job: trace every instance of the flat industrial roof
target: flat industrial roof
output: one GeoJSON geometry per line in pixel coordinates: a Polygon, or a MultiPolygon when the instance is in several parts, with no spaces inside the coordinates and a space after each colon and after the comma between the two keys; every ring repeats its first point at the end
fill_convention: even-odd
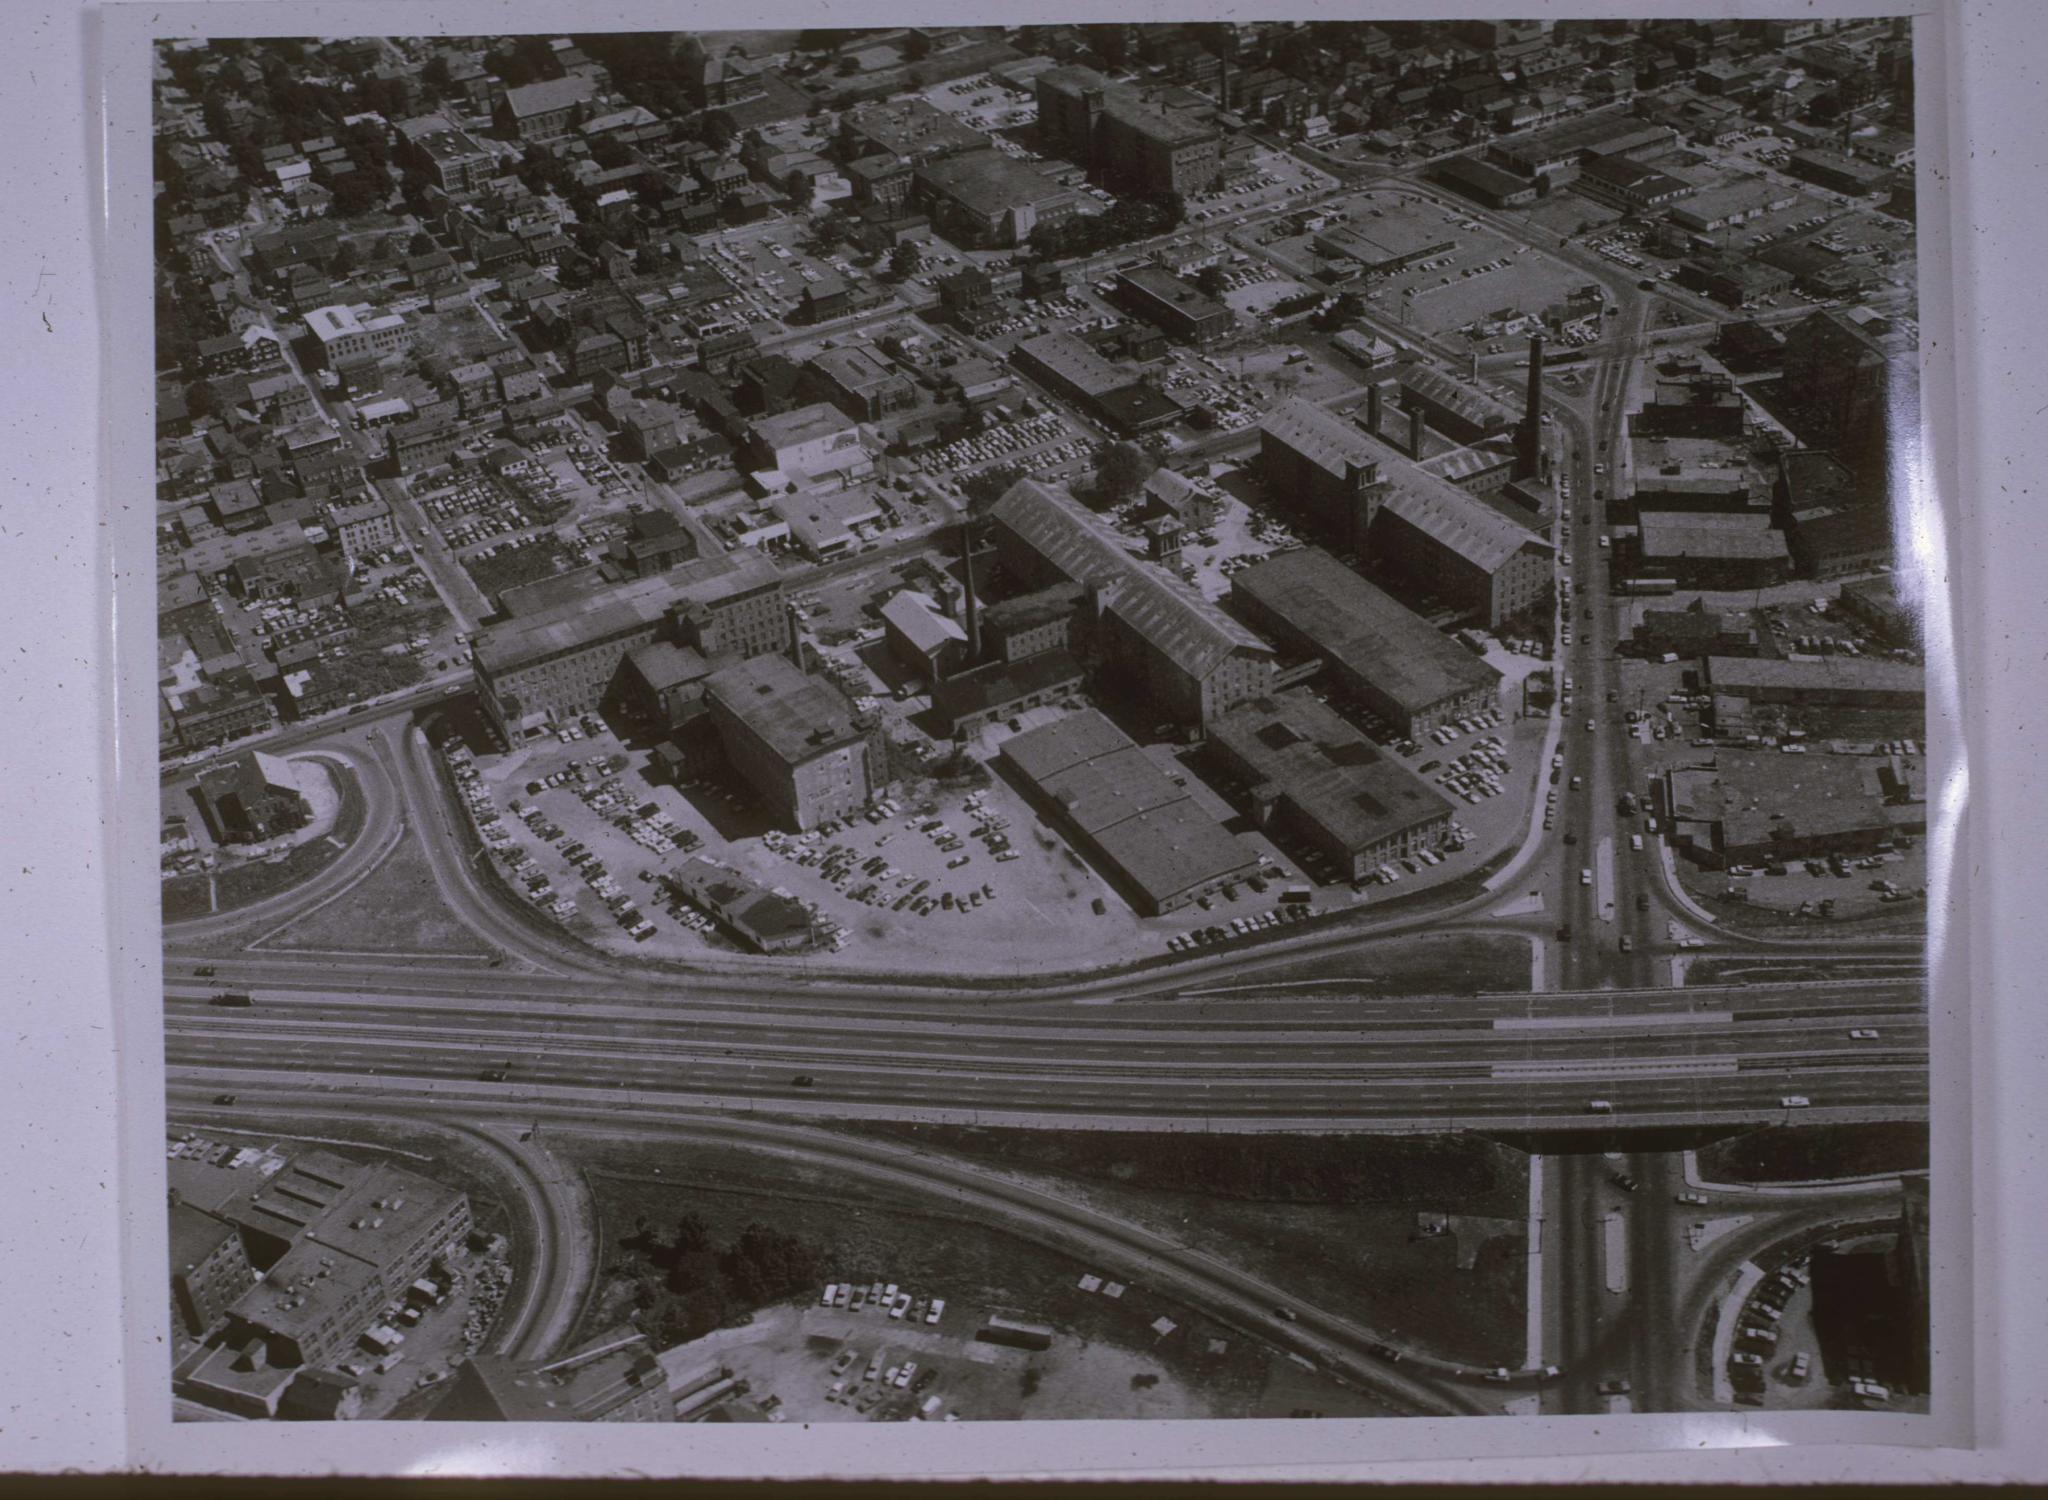
{"type": "Polygon", "coordinates": [[[715,600],[767,584],[780,577],[773,564],[754,553],[735,558],[723,556],[698,559],[654,577],[632,581],[555,607],[533,617],[489,628],[476,644],[476,662],[488,672],[503,673],[569,650],[578,649],[652,625],[670,610],[690,600],[715,600]]]}
{"type": "Polygon", "coordinates": [[[1420,712],[1449,698],[1495,688],[1503,674],[1320,548],[1306,548],[1282,553],[1238,573],[1232,586],[1309,642],[1334,665],[1366,681],[1410,712],[1420,712]]]}
{"type": "Polygon", "coordinates": [[[1363,735],[1312,695],[1296,690],[1240,704],[1211,728],[1212,738],[1229,754],[1272,785],[1302,815],[1352,852],[1368,849],[1417,826],[1448,819],[1454,808],[1437,790],[1371,744],[1363,735]]]}
{"type": "Polygon", "coordinates": [[[1925,672],[1918,664],[1872,658],[1831,655],[1816,658],[1786,659],[1712,656],[1707,661],[1707,676],[1713,691],[1738,696],[1754,690],[1858,691],[1925,695],[1925,672]]]}
{"type": "Polygon", "coordinates": [[[1007,740],[1001,752],[1045,799],[1061,807],[1066,817],[1118,873],[1156,905],[1254,866],[1257,858],[1242,841],[1215,821],[1138,745],[1092,708],[1007,740]]]}
{"type": "Polygon", "coordinates": [[[863,736],[851,704],[840,690],[824,678],[807,674],[784,656],[768,655],[749,658],[717,671],[706,679],[706,694],[741,721],[785,764],[797,765],[863,736]]]}

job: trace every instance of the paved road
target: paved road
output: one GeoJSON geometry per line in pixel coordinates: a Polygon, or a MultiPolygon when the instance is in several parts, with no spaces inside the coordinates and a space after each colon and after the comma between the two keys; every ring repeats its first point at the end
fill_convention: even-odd
{"type": "Polygon", "coordinates": [[[309,967],[245,965],[207,982],[173,976],[166,1014],[167,1061],[174,1075],[231,1092],[241,1077],[287,1066],[324,1085],[364,1076],[405,1080],[426,1096],[567,1097],[592,1089],[872,1118],[1006,1117],[1273,1128],[1273,1122],[1317,1118],[1349,1128],[1442,1128],[1486,1123],[1584,1126],[1589,1097],[1609,1099],[1617,1125],[1778,1117],[1785,1094],[1802,1091],[1851,1117],[1912,1115],[1925,1107],[1926,1023],[1918,986],[1889,980],[1781,991],[1774,987],[1620,996],[1265,999],[1016,1015],[845,1005],[724,1003],[712,992],[618,1004],[588,981],[452,971],[379,982],[376,997],[340,992],[309,967]],[[260,995],[257,1007],[232,1010],[206,1002],[212,984],[231,981],[260,995]],[[1847,1036],[1866,1027],[1881,1031],[1875,1044],[1847,1036]]]}

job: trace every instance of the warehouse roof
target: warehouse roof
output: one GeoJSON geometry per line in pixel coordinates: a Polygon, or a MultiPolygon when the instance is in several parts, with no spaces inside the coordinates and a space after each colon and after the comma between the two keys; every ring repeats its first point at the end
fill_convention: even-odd
{"type": "Polygon", "coordinates": [[[1488,574],[1496,571],[1516,554],[1531,547],[1550,553],[1552,545],[1477,497],[1407,462],[1390,465],[1391,490],[1383,507],[1488,574]]]}
{"type": "Polygon", "coordinates": [[[1012,662],[996,662],[939,680],[933,691],[933,708],[948,725],[968,716],[1003,707],[1038,693],[1079,683],[1086,674],[1082,665],[1067,649],[1052,649],[1012,662]]]}
{"type": "Polygon", "coordinates": [[[935,160],[918,167],[918,177],[925,185],[953,199],[969,212],[994,220],[1013,207],[1028,204],[1041,206],[1076,195],[1037,167],[994,150],[976,150],[935,160]]]}
{"type": "Polygon", "coordinates": [[[714,672],[706,681],[707,694],[742,723],[776,756],[787,765],[797,765],[859,738],[865,733],[849,700],[828,679],[808,675],[784,656],[769,655],[750,658],[714,672]]]}
{"type": "Polygon", "coordinates": [[[663,574],[631,582],[555,606],[531,617],[488,629],[476,644],[476,661],[488,672],[503,673],[559,653],[582,648],[653,624],[669,611],[691,601],[720,599],[768,583],[780,576],[773,563],[755,553],[734,559],[723,556],[698,559],[663,574]]]}
{"type": "Polygon", "coordinates": [[[1367,741],[1356,729],[1311,695],[1297,690],[1247,702],[1230,711],[1211,729],[1212,737],[1225,752],[1267,781],[1296,811],[1353,852],[1363,851],[1418,825],[1448,819],[1452,805],[1435,789],[1367,741]]]}
{"type": "Polygon", "coordinates": [[[1914,695],[1925,694],[1925,673],[1918,664],[1873,658],[1832,655],[1815,658],[1788,659],[1711,656],[1707,661],[1708,677],[1713,692],[1739,696],[1758,691],[1852,691],[1914,695]]]}
{"type": "Polygon", "coordinates": [[[1016,355],[1028,357],[1077,389],[1092,395],[1098,395],[1131,383],[1133,378],[1130,372],[1103,356],[1083,340],[1067,333],[1047,333],[1024,340],[1014,347],[1016,355]]]}
{"type": "Polygon", "coordinates": [[[1507,405],[1468,383],[1431,367],[1416,365],[1403,370],[1398,378],[1401,388],[1418,399],[1442,409],[1480,429],[1488,431],[1506,431],[1517,423],[1518,413],[1507,405]]]}
{"type": "Polygon", "coordinates": [[[1001,752],[1044,798],[1060,806],[1068,819],[1127,881],[1157,904],[1252,867],[1256,860],[1244,843],[1199,808],[1185,790],[1127,736],[1096,711],[1088,710],[1007,740],[1001,752]]]}
{"type": "Polygon", "coordinates": [[[1307,640],[1334,665],[1362,679],[1410,712],[1420,712],[1446,699],[1495,687],[1502,674],[1322,549],[1308,548],[1282,553],[1237,574],[1233,588],[1307,640]]]}
{"type": "Polygon", "coordinates": [[[1640,517],[1641,554],[1647,563],[1650,559],[1679,558],[1766,561],[1786,558],[1787,550],[1783,533],[1769,527],[1769,518],[1761,514],[1738,513],[1723,515],[1692,512],[1645,512],[1640,517]]]}
{"type": "Polygon", "coordinates": [[[1335,477],[1344,476],[1347,462],[1369,467],[1378,463],[1383,454],[1355,424],[1333,414],[1318,403],[1297,396],[1275,406],[1261,421],[1261,434],[1278,441],[1335,477]]]}
{"type": "Polygon", "coordinates": [[[1105,524],[1064,493],[1025,478],[1010,488],[992,509],[992,516],[1070,581],[1103,586],[1108,594],[1110,612],[1174,663],[1197,677],[1205,677],[1234,652],[1247,651],[1270,656],[1270,647],[1207,600],[1129,552],[1105,524]]]}

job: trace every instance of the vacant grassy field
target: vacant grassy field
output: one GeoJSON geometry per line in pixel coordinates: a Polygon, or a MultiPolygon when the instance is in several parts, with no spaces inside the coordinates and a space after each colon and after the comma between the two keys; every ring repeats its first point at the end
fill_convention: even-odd
{"type": "MultiPolygon", "coordinates": [[[[1133,1280],[1121,1300],[1079,1290],[1081,1274],[1117,1275],[1116,1266],[1089,1265],[1021,1238],[966,1212],[950,1212],[933,1196],[841,1182],[829,1171],[737,1149],[696,1147],[651,1148],[645,1143],[583,1140],[571,1148],[588,1168],[599,1208],[604,1250],[599,1289],[580,1333],[588,1335],[632,1313],[649,1276],[648,1242],[667,1241],[688,1216],[715,1245],[731,1245],[750,1225],[822,1250],[822,1281],[893,1281],[917,1295],[936,1295],[969,1310],[1012,1310],[1085,1340],[1140,1351],[1199,1394],[1214,1416],[1257,1415],[1277,1353],[1133,1280]],[[1148,1325],[1163,1315],[1179,1326],[1172,1336],[1160,1339],[1148,1325]]],[[[778,1301],[799,1306],[816,1301],[817,1289],[809,1286],[778,1301]]]]}
{"type": "Polygon", "coordinates": [[[1529,944],[1522,938],[1496,935],[1422,934],[1377,941],[1349,953],[1311,958],[1259,970],[1248,983],[1317,980],[1343,981],[1375,994],[1527,992],[1530,979],[1529,944]]]}
{"type": "Polygon", "coordinates": [[[1918,1122],[1875,1122],[1871,1123],[1768,1128],[1725,1139],[1700,1150],[1698,1159],[1702,1175],[1713,1181],[1777,1183],[1853,1177],[1927,1169],[1929,1158],[1928,1126],[1918,1122]]]}
{"type": "Polygon", "coordinates": [[[879,1124],[846,1128],[915,1141],[928,1150],[977,1160],[1137,1222],[1249,1271],[1317,1306],[1353,1319],[1402,1345],[1470,1364],[1518,1363],[1525,1331],[1526,1157],[1478,1137],[1286,1137],[1004,1130],[879,1124]],[[1420,1235],[1418,1213],[1451,1215],[1450,1234],[1420,1235]]]}
{"type": "Polygon", "coordinates": [[[457,919],[441,899],[425,855],[415,839],[405,838],[361,881],[272,940],[271,946],[328,951],[404,953],[481,953],[486,951],[474,933],[457,919]]]}

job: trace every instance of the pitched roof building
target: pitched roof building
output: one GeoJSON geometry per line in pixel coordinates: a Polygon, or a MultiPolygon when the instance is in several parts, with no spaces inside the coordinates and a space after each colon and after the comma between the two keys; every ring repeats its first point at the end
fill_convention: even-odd
{"type": "Polygon", "coordinates": [[[1128,551],[1119,537],[1067,493],[1027,479],[1015,484],[991,510],[1002,568],[1034,589],[1061,582],[1080,584],[1092,590],[1103,664],[1181,724],[1204,725],[1236,703],[1268,689],[1275,655],[1266,643],[1180,581],[1128,551]]]}

